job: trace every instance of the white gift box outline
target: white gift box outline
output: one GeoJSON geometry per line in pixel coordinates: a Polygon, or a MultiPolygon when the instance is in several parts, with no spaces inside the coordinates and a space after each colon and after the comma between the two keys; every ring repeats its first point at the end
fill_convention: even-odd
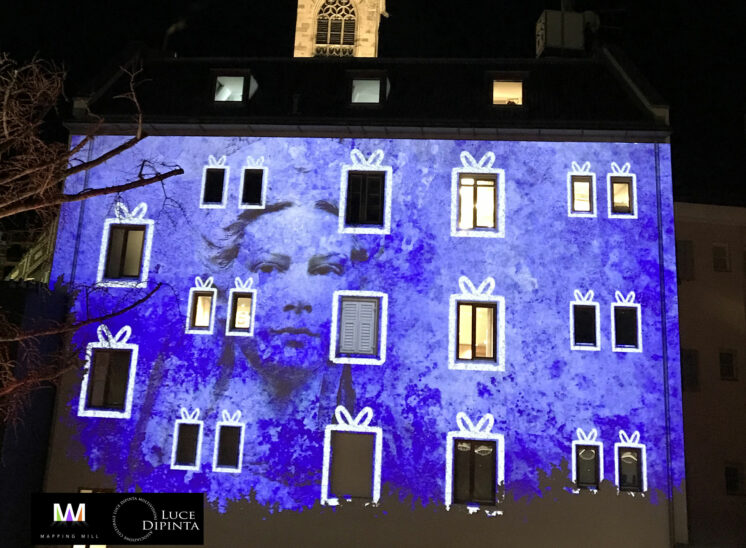
{"type": "Polygon", "coordinates": [[[242,469],[243,451],[245,431],[245,423],[240,422],[242,412],[238,410],[231,416],[227,410],[222,410],[222,419],[216,423],[215,432],[215,437],[212,467],[212,472],[229,473],[241,473],[242,469]],[[235,468],[231,467],[219,466],[217,461],[220,441],[220,434],[223,426],[234,427],[240,427],[240,436],[238,448],[238,466],[235,468]]]}
{"type": "Polygon", "coordinates": [[[642,353],[643,349],[642,328],[641,303],[634,302],[635,296],[635,291],[630,291],[625,298],[620,291],[615,291],[616,302],[611,303],[610,309],[611,313],[611,330],[612,352],[642,353]],[[616,341],[615,314],[615,307],[630,308],[637,308],[637,339],[638,343],[637,347],[629,347],[617,346],[616,341]]]}
{"type": "Polygon", "coordinates": [[[607,174],[607,191],[608,213],[609,218],[630,219],[638,219],[637,178],[635,173],[629,172],[630,164],[628,161],[620,167],[616,162],[611,162],[612,171],[607,174]],[[612,211],[613,199],[612,177],[626,177],[630,178],[630,189],[632,196],[632,200],[631,205],[632,209],[632,213],[615,213],[612,211]]]}
{"type": "Polygon", "coordinates": [[[594,291],[590,290],[583,294],[577,288],[574,293],[575,300],[570,301],[570,307],[569,311],[570,317],[570,346],[571,350],[588,351],[601,351],[600,307],[600,303],[593,300],[594,296],[594,291]],[[574,305],[587,306],[591,306],[595,308],[595,327],[596,345],[591,345],[584,344],[582,345],[575,345],[574,320],[574,305]]]}
{"type": "Polygon", "coordinates": [[[226,328],[225,332],[226,336],[231,336],[252,337],[254,332],[256,305],[257,289],[253,287],[253,279],[249,278],[244,282],[239,277],[235,277],[235,287],[229,290],[228,305],[228,315],[226,321],[226,328]],[[234,295],[251,295],[250,325],[248,329],[231,328],[233,312],[234,295]]]}
{"type": "Polygon", "coordinates": [[[603,442],[597,440],[598,432],[596,428],[592,428],[587,434],[581,429],[577,427],[576,432],[578,439],[572,440],[571,447],[572,482],[576,485],[572,492],[579,493],[581,489],[587,489],[595,493],[598,489],[577,486],[577,465],[576,448],[578,445],[585,446],[594,446],[598,448],[598,485],[600,486],[604,479],[604,469],[603,442]]]}
{"type": "Polygon", "coordinates": [[[181,418],[176,420],[174,426],[172,449],[172,455],[170,469],[177,470],[196,471],[201,469],[201,458],[204,427],[204,421],[199,419],[200,408],[196,408],[191,414],[186,409],[182,407],[180,411],[181,418]],[[176,458],[177,452],[179,427],[183,424],[191,424],[198,425],[197,448],[194,465],[176,464],[176,458]]]}
{"type": "Polygon", "coordinates": [[[573,168],[567,174],[568,215],[568,217],[579,218],[597,218],[597,192],[596,173],[590,171],[591,165],[587,160],[584,164],[580,165],[576,162],[572,162],[571,167],[573,168]],[[591,212],[577,212],[573,211],[573,189],[572,180],[573,176],[589,176],[591,179],[591,190],[592,196],[591,207],[591,212]]]}
{"type": "Polygon", "coordinates": [[[448,368],[454,370],[495,371],[505,371],[505,300],[503,296],[494,295],[490,292],[494,289],[495,282],[493,277],[487,277],[476,289],[467,276],[461,276],[458,283],[463,293],[451,295],[449,305],[449,329],[448,368]],[[456,347],[456,340],[458,329],[456,312],[458,303],[468,303],[471,302],[496,304],[497,324],[494,329],[497,340],[494,344],[497,348],[496,360],[461,360],[457,358],[456,347]]]}
{"type": "Polygon", "coordinates": [[[505,171],[500,168],[492,168],[496,155],[491,151],[486,152],[478,163],[468,151],[462,151],[460,155],[462,166],[452,169],[451,182],[451,237],[505,238],[505,171]],[[497,219],[495,228],[482,228],[460,229],[458,225],[459,205],[459,182],[461,174],[468,175],[477,175],[488,174],[496,176],[497,219]]]}
{"type": "Polygon", "coordinates": [[[266,199],[269,171],[268,166],[263,165],[264,158],[263,156],[255,160],[252,156],[248,156],[246,162],[241,171],[241,179],[238,198],[238,208],[246,210],[255,209],[265,209],[266,205],[266,199]],[[258,171],[262,171],[262,179],[260,204],[244,204],[242,201],[244,189],[246,170],[258,171]]]}
{"type": "Polygon", "coordinates": [[[148,280],[154,228],[154,220],[143,218],[147,213],[148,205],[144,202],[140,202],[130,213],[124,203],[118,201],[115,206],[116,218],[105,218],[96,279],[96,287],[145,288],[148,280]],[[109,279],[104,277],[106,266],[111,225],[120,225],[133,227],[142,226],[145,230],[139,278],[119,279],[109,279]]]}
{"type": "MultiPolygon", "coordinates": [[[[647,479],[647,468],[646,445],[639,443],[640,435],[639,431],[635,431],[631,436],[627,436],[625,430],[620,430],[619,435],[620,441],[614,444],[614,457],[615,483],[618,493],[622,492],[620,488],[619,473],[619,448],[626,448],[639,449],[642,462],[640,467],[642,480],[640,493],[646,493],[648,488],[647,479]]],[[[633,494],[639,491],[623,491],[633,494]]]]}
{"type": "Polygon", "coordinates": [[[388,294],[377,291],[339,290],[333,292],[331,331],[329,359],[334,363],[343,364],[378,365],[382,365],[386,360],[387,327],[388,305],[388,294]],[[379,358],[368,358],[349,356],[337,356],[337,350],[339,314],[340,301],[342,297],[378,298],[380,303],[379,312],[379,358]]]}
{"type": "Polygon", "coordinates": [[[320,501],[321,505],[335,506],[339,504],[339,497],[329,497],[329,480],[331,461],[331,440],[332,432],[360,433],[374,436],[373,473],[372,478],[372,504],[377,504],[380,499],[382,447],[382,428],[368,426],[374,416],[371,407],[364,407],[354,419],[344,406],[340,405],[334,410],[338,423],[325,426],[322,472],[321,496],[320,501]]]}
{"type": "Polygon", "coordinates": [[[226,163],[226,156],[224,155],[217,159],[212,154],[208,158],[208,163],[203,167],[202,174],[199,209],[224,209],[227,203],[230,174],[230,167],[226,163]],[[223,188],[222,201],[219,203],[204,203],[207,169],[220,169],[224,170],[223,179],[223,188]]]}
{"type": "Polygon", "coordinates": [[[342,164],[341,170],[340,197],[340,204],[338,216],[338,233],[347,234],[376,234],[383,235],[390,234],[393,181],[393,170],[391,166],[381,165],[384,155],[383,149],[377,149],[366,159],[361,151],[355,148],[350,153],[352,164],[342,164]],[[349,172],[380,172],[384,174],[384,205],[383,226],[345,226],[345,220],[348,179],[349,172]]]}
{"type": "MultiPolygon", "coordinates": [[[[484,414],[475,426],[464,412],[458,412],[456,420],[460,430],[448,432],[446,440],[446,452],[444,500],[447,510],[454,504],[452,495],[453,481],[453,462],[454,440],[459,439],[478,441],[496,441],[496,479],[495,492],[498,499],[499,487],[504,484],[505,452],[504,434],[490,432],[494,424],[494,416],[490,413],[484,414]]],[[[466,506],[470,509],[470,513],[474,513],[471,509],[488,508],[493,508],[493,505],[481,505],[477,503],[467,503],[466,506]]]]}
{"type": "Polygon", "coordinates": [[[213,278],[209,277],[203,282],[200,276],[195,277],[195,285],[189,291],[186,321],[185,333],[195,335],[212,335],[214,331],[216,309],[217,307],[217,298],[218,292],[217,288],[213,286],[213,278]],[[192,327],[192,308],[194,304],[194,297],[195,293],[211,293],[211,302],[210,321],[208,327],[192,327]]]}
{"type": "Polygon", "coordinates": [[[139,345],[127,342],[131,334],[131,326],[123,326],[114,337],[105,324],[100,324],[97,330],[99,340],[88,344],[86,348],[86,360],[78,405],[78,417],[112,418],[119,419],[129,419],[131,415],[135,381],[136,367],[138,356],[139,345]],[[87,408],[87,396],[94,349],[113,350],[130,350],[130,360],[124,410],[120,411],[105,409],[87,408]]]}

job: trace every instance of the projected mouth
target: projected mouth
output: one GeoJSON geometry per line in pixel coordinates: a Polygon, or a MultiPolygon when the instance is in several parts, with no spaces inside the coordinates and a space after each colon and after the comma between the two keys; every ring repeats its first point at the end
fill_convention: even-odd
{"type": "Polygon", "coordinates": [[[320,337],[320,334],[313,332],[306,328],[298,328],[286,327],[281,329],[270,329],[270,334],[283,334],[285,333],[293,335],[305,335],[313,337],[320,337]]]}

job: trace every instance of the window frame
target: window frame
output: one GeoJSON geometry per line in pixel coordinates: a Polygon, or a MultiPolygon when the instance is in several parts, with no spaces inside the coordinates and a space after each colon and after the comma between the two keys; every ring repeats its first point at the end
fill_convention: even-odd
{"type": "Polygon", "coordinates": [[[253,77],[252,70],[237,68],[228,68],[222,69],[216,68],[210,70],[208,97],[208,104],[214,109],[225,109],[238,108],[242,106],[246,106],[258,88],[257,82],[253,77]],[[244,77],[241,101],[217,101],[215,98],[218,77],[244,77]]]}
{"type": "Polygon", "coordinates": [[[694,241],[690,239],[676,239],[676,258],[677,280],[679,284],[685,281],[695,281],[695,270],[694,241]]]}
{"type": "Polygon", "coordinates": [[[737,354],[736,350],[731,348],[718,348],[718,364],[719,374],[720,380],[727,381],[738,381],[737,354]],[[732,375],[723,376],[723,370],[722,355],[729,354],[732,356],[732,375]]]}
{"type": "MultiPolygon", "coordinates": [[[[230,175],[230,166],[226,165],[214,165],[208,164],[203,167],[202,174],[202,178],[199,209],[224,209],[227,204],[230,175]],[[205,202],[205,189],[207,182],[207,172],[211,169],[220,169],[224,170],[223,183],[223,189],[222,200],[220,203],[216,202],[205,202]]],[[[225,161],[225,156],[224,156],[218,161],[225,161]]]]}
{"type": "Polygon", "coordinates": [[[643,493],[647,492],[647,469],[646,446],[633,440],[639,440],[639,433],[636,433],[631,436],[629,441],[619,441],[614,444],[615,485],[617,486],[617,492],[638,493],[643,493]],[[638,465],[641,472],[641,490],[620,489],[620,464],[619,453],[623,448],[637,449],[640,453],[640,462],[638,465]]]}
{"type": "Polygon", "coordinates": [[[96,279],[96,287],[144,288],[147,284],[149,273],[154,227],[154,220],[136,217],[105,218],[96,279]],[[109,278],[105,277],[111,230],[112,226],[133,227],[145,227],[144,238],[140,264],[140,272],[138,277],[124,278],[109,278]]]}
{"type": "Polygon", "coordinates": [[[245,435],[245,423],[240,422],[241,415],[241,411],[237,411],[231,416],[226,410],[222,410],[222,419],[217,422],[215,428],[214,448],[212,464],[212,472],[240,474],[242,470],[245,435]],[[223,427],[235,427],[240,428],[238,451],[237,467],[220,466],[218,463],[220,440],[220,433],[223,427]]]}
{"type": "MultiPolygon", "coordinates": [[[[612,172],[607,174],[607,191],[608,213],[609,218],[620,219],[638,219],[638,202],[637,181],[636,174],[628,172],[612,172]],[[629,178],[630,200],[631,212],[615,212],[613,209],[613,180],[619,178],[629,178]]],[[[629,165],[626,163],[625,168],[629,165]]]]}
{"type": "Polygon", "coordinates": [[[174,470],[201,470],[202,445],[204,432],[204,421],[199,419],[199,409],[196,409],[194,413],[190,414],[183,407],[181,410],[181,418],[177,419],[174,424],[172,447],[172,452],[170,468],[174,470]],[[197,445],[194,465],[190,465],[178,464],[176,461],[178,445],[179,429],[182,424],[198,426],[197,445]]]}
{"type": "Polygon", "coordinates": [[[712,242],[712,254],[713,272],[724,273],[728,273],[732,271],[732,268],[730,252],[730,247],[728,243],[716,242],[712,242]],[[725,251],[725,269],[716,268],[715,255],[715,248],[724,249],[725,251]]]}
{"type": "Polygon", "coordinates": [[[641,353],[643,350],[642,327],[641,307],[641,303],[631,302],[615,302],[610,305],[611,315],[611,332],[612,352],[641,353]],[[626,346],[621,346],[617,345],[616,338],[617,334],[616,331],[615,308],[635,308],[637,311],[637,341],[638,343],[636,347],[626,346]]]}
{"type": "Polygon", "coordinates": [[[495,158],[494,153],[487,151],[478,164],[468,152],[464,151],[461,155],[463,165],[452,169],[451,182],[451,237],[505,238],[505,173],[503,169],[491,167],[495,158]],[[470,175],[476,177],[490,175],[495,177],[495,198],[497,202],[494,207],[496,219],[495,228],[482,228],[460,229],[458,223],[460,212],[460,197],[459,193],[461,177],[470,175]]]}
{"type": "Polygon", "coordinates": [[[217,288],[212,286],[212,278],[210,277],[203,283],[206,285],[201,285],[202,281],[198,278],[195,286],[190,288],[189,292],[187,310],[185,333],[195,335],[213,335],[215,324],[215,316],[217,305],[217,288]],[[205,327],[198,327],[193,325],[194,315],[198,295],[211,295],[211,305],[209,326],[205,327]]]}
{"type": "Polygon", "coordinates": [[[525,86],[528,72],[497,72],[491,71],[487,73],[488,87],[489,106],[494,109],[509,109],[526,108],[526,103],[525,86]],[[504,83],[521,83],[521,104],[503,104],[494,102],[494,87],[497,82],[504,83]]]}
{"type": "Polygon", "coordinates": [[[598,441],[578,440],[573,440],[572,445],[572,481],[576,487],[576,492],[582,489],[587,489],[593,491],[598,491],[604,478],[603,453],[603,443],[598,441]],[[596,458],[598,483],[594,486],[578,483],[578,461],[577,457],[578,449],[582,447],[594,447],[597,451],[597,456],[596,458]]]}
{"type": "Polygon", "coordinates": [[[265,209],[269,170],[267,166],[251,164],[249,159],[247,159],[247,164],[241,168],[241,179],[238,198],[238,208],[243,210],[250,209],[265,209]],[[255,171],[262,171],[261,199],[259,204],[247,204],[243,202],[243,197],[245,181],[246,170],[255,171]]]}
{"type": "Polygon", "coordinates": [[[228,307],[228,315],[226,321],[226,329],[225,334],[229,336],[253,337],[254,333],[257,289],[242,287],[235,287],[229,290],[228,307]],[[233,314],[234,310],[234,303],[240,296],[251,295],[251,301],[250,326],[248,329],[244,328],[236,328],[232,326],[234,322],[233,314]]]}
{"type": "Polygon", "coordinates": [[[597,218],[597,194],[596,173],[587,171],[572,170],[567,173],[568,216],[574,218],[597,218]],[[574,211],[575,182],[574,179],[580,177],[590,177],[591,205],[591,212],[574,211]]]}
{"type": "Polygon", "coordinates": [[[699,350],[692,348],[688,348],[680,347],[680,354],[681,382],[683,391],[699,391],[699,350]],[[693,370],[693,376],[690,370],[689,374],[685,372],[688,366],[693,370]],[[685,364],[689,364],[686,368],[685,364]]]}
{"type": "Polygon", "coordinates": [[[347,73],[348,86],[347,101],[349,106],[356,109],[361,108],[379,108],[383,106],[387,100],[390,92],[390,82],[385,71],[351,71],[347,73]],[[357,80],[377,80],[379,83],[379,97],[377,102],[353,102],[354,82],[357,80]]]}
{"type": "Polygon", "coordinates": [[[449,336],[449,359],[448,368],[456,370],[505,371],[505,302],[504,297],[495,295],[486,295],[462,293],[450,295],[449,320],[450,329],[449,336]],[[476,358],[468,360],[458,358],[458,304],[480,304],[488,303],[495,307],[494,343],[495,353],[495,359],[476,358]]]}
{"type": "Polygon", "coordinates": [[[486,302],[457,301],[456,306],[456,339],[455,343],[457,352],[456,356],[458,360],[466,362],[482,361],[489,362],[494,362],[498,360],[497,352],[493,352],[493,357],[476,357],[476,328],[477,318],[476,311],[478,308],[491,309],[493,313],[492,335],[493,339],[492,342],[493,350],[497,349],[496,339],[497,339],[497,323],[494,319],[498,312],[496,303],[486,302]],[[471,306],[472,310],[471,341],[471,350],[474,357],[470,359],[462,358],[458,357],[458,353],[460,344],[460,334],[461,306],[471,306]]]}
{"type": "Polygon", "coordinates": [[[78,403],[78,417],[89,417],[123,419],[129,419],[131,415],[138,355],[139,345],[127,342],[131,332],[130,326],[124,326],[115,337],[104,338],[101,333],[109,333],[102,323],[98,328],[99,340],[88,344],[86,348],[86,355],[84,371],[78,403]],[[130,359],[124,409],[120,411],[110,409],[88,408],[88,394],[93,364],[93,358],[95,350],[114,351],[121,350],[130,351],[130,359]]]}
{"type": "Polygon", "coordinates": [[[723,470],[724,474],[724,484],[726,496],[742,496],[746,495],[746,476],[744,473],[744,468],[743,463],[734,461],[725,461],[723,470]],[[739,484],[737,490],[731,490],[728,488],[727,473],[728,468],[734,469],[736,471],[737,479],[739,484]]]}
{"type": "Polygon", "coordinates": [[[591,300],[594,298],[592,289],[584,296],[576,289],[575,296],[575,300],[571,301],[569,310],[570,318],[570,349],[574,351],[601,351],[600,310],[600,302],[591,300]],[[586,306],[595,308],[595,329],[596,345],[584,344],[576,344],[575,337],[575,306],[586,306]]]}
{"type": "Polygon", "coordinates": [[[465,229],[459,228],[459,230],[488,231],[495,231],[498,227],[498,204],[493,202],[493,226],[477,226],[478,211],[476,195],[476,191],[479,187],[478,180],[489,180],[494,184],[491,187],[493,191],[493,196],[494,202],[497,202],[498,188],[497,178],[490,175],[484,176],[480,179],[480,175],[463,173],[459,175],[458,190],[458,215],[457,224],[460,220],[461,210],[461,190],[463,186],[467,186],[473,188],[475,192],[473,195],[472,218],[473,227],[465,229]],[[474,178],[474,185],[463,185],[461,181],[465,178],[474,178]]]}
{"type": "Polygon", "coordinates": [[[386,357],[388,302],[388,294],[376,291],[342,290],[338,290],[333,293],[329,359],[334,363],[343,364],[378,365],[385,363],[386,357]],[[338,355],[338,344],[341,315],[341,303],[344,298],[373,299],[378,299],[378,356],[366,358],[360,355],[356,356],[347,354],[338,355]]]}
{"type": "Polygon", "coordinates": [[[340,196],[340,203],[338,219],[338,233],[347,234],[390,234],[391,226],[391,209],[393,184],[392,180],[393,170],[391,166],[380,165],[384,154],[382,150],[377,150],[367,159],[355,148],[351,153],[352,163],[343,165],[341,169],[340,196]],[[382,226],[374,225],[346,225],[347,198],[350,172],[356,172],[369,173],[382,172],[384,177],[383,189],[384,193],[383,202],[383,222],[382,226]]]}

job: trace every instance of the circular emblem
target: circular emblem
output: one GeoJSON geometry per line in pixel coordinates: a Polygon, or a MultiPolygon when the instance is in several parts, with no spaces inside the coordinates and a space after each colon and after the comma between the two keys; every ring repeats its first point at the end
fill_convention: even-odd
{"type": "Polygon", "coordinates": [[[113,511],[112,517],[113,529],[121,538],[129,542],[136,542],[145,540],[153,534],[153,530],[144,531],[142,523],[147,520],[157,521],[157,513],[155,507],[148,501],[141,497],[133,496],[123,500],[117,504],[113,511]]]}

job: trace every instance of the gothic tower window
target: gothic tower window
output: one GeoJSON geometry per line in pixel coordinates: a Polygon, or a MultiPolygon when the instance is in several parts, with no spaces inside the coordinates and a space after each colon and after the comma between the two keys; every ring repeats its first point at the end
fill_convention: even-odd
{"type": "Polygon", "coordinates": [[[352,0],[325,0],[319,10],[317,20],[316,45],[314,55],[319,56],[353,56],[355,39],[355,10],[352,4],[352,0]]]}

